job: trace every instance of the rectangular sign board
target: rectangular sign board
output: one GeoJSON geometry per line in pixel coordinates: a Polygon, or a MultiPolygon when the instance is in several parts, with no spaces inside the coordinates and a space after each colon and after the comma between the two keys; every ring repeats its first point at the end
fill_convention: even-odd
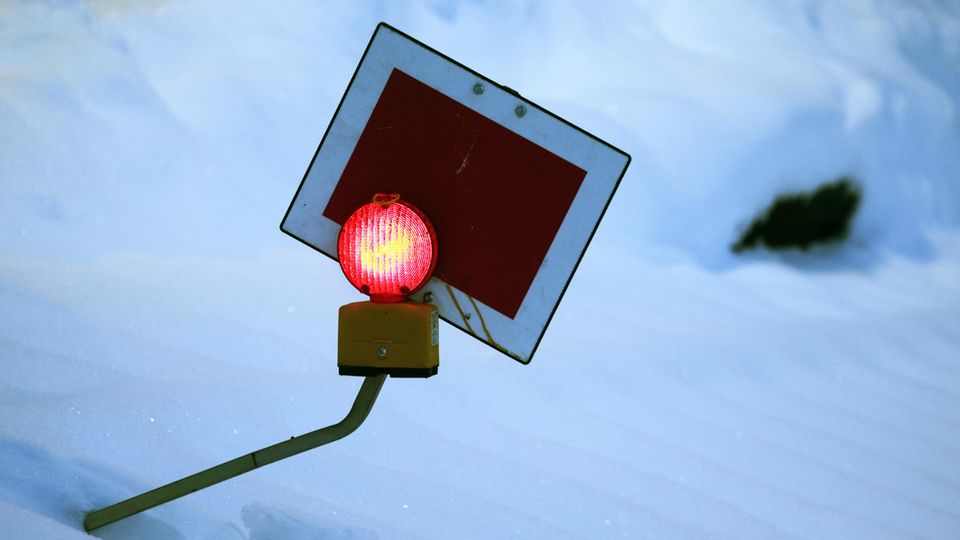
{"type": "Polygon", "coordinates": [[[375,32],[283,220],[281,230],[336,260],[337,238],[342,224],[357,207],[369,202],[375,193],[394,192],[426,213],[437,231],[439,247],[435,276],[410,299],[435,304],[444,320],[524,364],[530,361],[591,238],[630,161],[629,155],[382,22],[375,32]]]}

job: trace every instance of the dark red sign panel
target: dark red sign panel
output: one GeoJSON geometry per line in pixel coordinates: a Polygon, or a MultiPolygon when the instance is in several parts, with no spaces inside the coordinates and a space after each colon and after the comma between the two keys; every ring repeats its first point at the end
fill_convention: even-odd
{"type": "Polygon", "coordinates": [[[341,226],[353,211],[379,192],[396,192],[423,211],[435,225],[439,241],[439,257],[434,275],[510,318],[514,318],[585,176],[584,170],[394,68],[323,213],[341,226]]]}

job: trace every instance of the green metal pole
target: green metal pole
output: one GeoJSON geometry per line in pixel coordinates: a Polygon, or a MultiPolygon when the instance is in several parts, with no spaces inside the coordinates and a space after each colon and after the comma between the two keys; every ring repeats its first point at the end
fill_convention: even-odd
{"type": "Polygon", "coordinates": [[[162,504],[263,466],[343,438],[355,431],[367,417],[387,376],[380,374],[366,377],[351,409],[344,419],[338,423],[262,449],[213,467],[99,510],[92,511],[85,516],[84,527],[87,532],[162,504]]]}

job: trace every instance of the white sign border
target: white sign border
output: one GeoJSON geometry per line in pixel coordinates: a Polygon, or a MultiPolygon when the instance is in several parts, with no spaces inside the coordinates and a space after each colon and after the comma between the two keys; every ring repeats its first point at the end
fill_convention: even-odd
{"type": "Polygon", "coordinates": [[[323,212],[339,180],[393,69],[398,69],[469,108],[578,166],[587,173],[515,317],[510,318],[434,276],[411,300],[421,302],[428,291],[444,320],[524,364],[530,362],[594,233],[630,162],[629,155],[451,59],[385,23],[379,23],[307,170],[281,224],[282,231],[336,260],[336,246],[340,225],[324,216],[323,212]],[[478,95],[473,89],[478,82],[484,86],[484,92],[478,95]],[[527,112],[521,117],[514,112],[520,104],[527,112]]]}

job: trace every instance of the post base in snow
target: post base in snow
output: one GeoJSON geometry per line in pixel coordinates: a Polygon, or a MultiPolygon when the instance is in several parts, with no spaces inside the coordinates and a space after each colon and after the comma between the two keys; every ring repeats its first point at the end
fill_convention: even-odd
{"type": "Polygon", "coordinates": [[[386,378],[385,373],[366,377],[351,409],[344,419],[338,423],[262,449],[224,463],[99,510],[92,511],[86,515],[83,524],[87,532],[170,501],[263,466],[343,438],[355,431],[367,417],[386,378]]]}

